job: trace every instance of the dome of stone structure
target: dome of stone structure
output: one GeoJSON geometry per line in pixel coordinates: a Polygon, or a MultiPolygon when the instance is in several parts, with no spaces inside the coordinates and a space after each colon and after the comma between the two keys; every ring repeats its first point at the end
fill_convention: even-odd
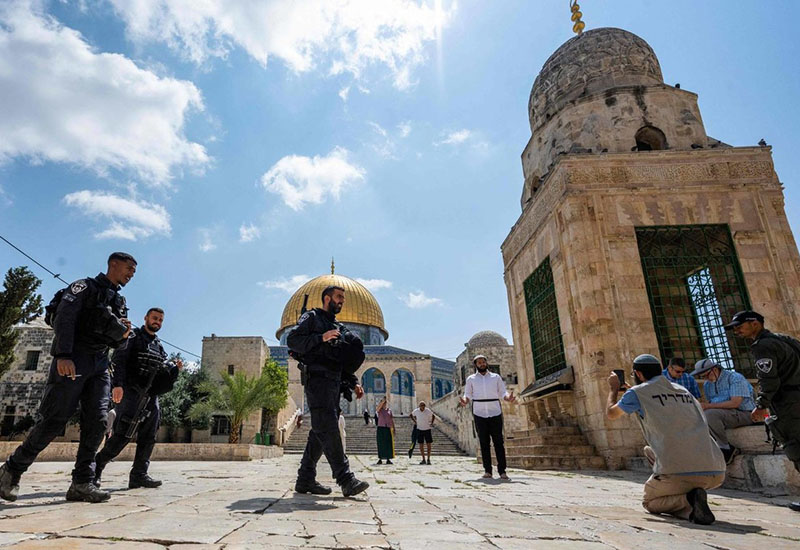
{"type": "Polygon", "coordinates": [[[321,294],[325,288],[332,285],[339,286],[345,289],[345,302],[341,311],[335,318],[339,321],[345,323],[353,323],[377,328],[386,339],[389,333],[385,330],[383,313],[377,301],[370,291],[360,283],[348,277],[336,274],[327,274],[315,278],[302,285],[293,295],[284,308],[279,329],[276,334],[278,340],[286,328],[295,326],[299,317],[305,295],[309,295],[307,309],[322,307],[321,294]]]}
{"type": "Polygon", "coordinates": [[[503,336],[496,332],[489,330],[481,331],[472,336],[466,346],[473,347],[482,347],[499,345],[508,346],[508,341],[503,336]]]}
{"type": "Polygon", "coordinates": [[[570,39],[555,51],[544,64],[534,83],[529,100],[529,120],[533,132],[567,104],[581,97],[617,87],[662,84],[663,78],[658,60],[653,50],[644,40],[632,33],[618,28],[600,28],[587,31],[570,39]]]}

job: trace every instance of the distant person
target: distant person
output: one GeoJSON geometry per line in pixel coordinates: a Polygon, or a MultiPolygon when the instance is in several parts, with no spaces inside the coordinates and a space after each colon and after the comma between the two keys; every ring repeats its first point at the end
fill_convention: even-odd
{"type": "Polygon", "coordinates": [[[432,442],[432,430],[435,420],[435,416],[430,408],[427,408],[425,401],[420,401],[418,407],[411,414],[412,418],[417,429],[417,441],[420,445],[422,459],[420,463],[430,465],[431,450],[432,442]],[[427,459],[426,461],[425,445],[427,444],[427,459]]]}
{"type": "Polygon", "coordinates": [[[687,389],[698,401],[701,397],[700,389],[694,378],[687,372],[684,359],[680,357],[674,357],[669,360],[667,367],[662,372],[666,379],[672,382],[680,385],[687,389]]]}
{"type": "Polygon", "coordinates": [[[732,370],[725,369],[714,361],[710,359],[703,359],[696,363],[692,376],[698,376],[705,380],[704,389],[706,400],[701,403],[712,435],[722,451],[725,458],[726,464],[730,464],[741,451],[730,443],[725,430],[752,424],[751,412],[755,407],[754,390],[749,381],[741,374],[732,370]]]}
{"type": "Polygon", "coordinates": [[[477,372],[469,376],[466,381],[463,395],[460,399],[460,406],[466,406],[471,400],[475,426],[480,444],[482,461],[484,470],[483,478],[493,478],[490,440],[494,447],[498,472],[503,480],[509,480],[506,470],[506,458],[503,437],[503,421],[501,399],[513,403],[516,399],[512,392],[507,392],[505,384],[500,375],[489,371],[486,357],[482,355],[476,355],[472,360],[477,372]]]}
{"type": "Polygon", "coordinates": [[[613,420],[635,412],[648,446],[643,449],[653,466],[653,473],[645,484],[642,504],[647,511],[654,514],[664,513],[699,524],[706,525],[713,523],[715,518],[708,505],[706,490],[721,486],[725,476],[725,459],[710,434],[706,418],[698,402],[684,387],[669,381],[663,376],[660,361],[651,354],[637,356],[633,363],[633,373],[636,384],[625,392],[620,400],[616,401],[621,387],[619,378],[612,372],[608,379],[610,390],[607,401],[606,417],[613,420]]]}
{"type": "Polygon", "coordinates": [[[363,416],[365,423],[365,425],[369,425],[370,421],[370,417],[369,413],[367,409],[366,408],[363,412],[363,416]]]}
{"type": "Polygon", "coordinates": [[[395,457],[394,450],[394,426],[393,412],[389,409],[387,399],[384,397],[380,402],[376,410],[377,421],[376,423],[377,427],[376,434],[378,453],[378,460],[377,464],[383,464],[384,458],[387,464],[393,464],[391,459],[395,457]]]}
{"type": "Polygon", "coordinates": [[[418,430],[415,422],[413,422],[413,412],[408,417],[412,418],[412,422],[411,443],[408,452],[408,458],[411,459],[413,455],[413,452],[416,446],[417,440],[417,434],[418,430]]]}

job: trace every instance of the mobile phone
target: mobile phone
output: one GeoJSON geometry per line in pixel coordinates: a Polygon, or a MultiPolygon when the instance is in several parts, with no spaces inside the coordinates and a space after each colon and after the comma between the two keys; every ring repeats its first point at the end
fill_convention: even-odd
{"type": "Polygon", "coordinates": [[[617,375],[620,383],[620,386],[625,386],[625,371],[621,369],[616,369],[612,371],[617,375]]]}

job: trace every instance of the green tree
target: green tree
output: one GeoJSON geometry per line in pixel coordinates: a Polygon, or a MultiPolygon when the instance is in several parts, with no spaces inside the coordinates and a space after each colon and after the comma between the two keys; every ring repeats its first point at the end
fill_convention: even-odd
{"type": "Polygon", "coordinates": [[[16,324],[29,322],[42,312],[42,296],[35,293],[42,282],[25,266],[9,269],[4,279],[4,290],[0,292],[0,377],[11,368],[15,358],[14,352],[19,336],[19,332],[13,329],[16,324]]]}
{"type": "Polygon", "coordinates": [[[272,359],[267,359],[262,369],[262,376],[266,376],[270,382],[269,391],[269,397],[267,401],[263,406],[263,414],[261,431],[263,435],[267,433],[273,433],[274,426],[273,425],[279,411],[285,407],[288,400],[288,374],[287,370],[272,359]]]}
{"type": "MultiPolygon", "coordinates": [[[[158,397],[161,408],[161,417],[163,424],[170,428],[170,439],[174,437],[173,430],[183,427],[188,430],[195,429],[205,429],[208,425],[211,417],[199,418],[193,421],[189,414],[190,407],[206,396],[201,390],[201,386],[207,379],[207,375],[204,370],[187,366],[179,374],[172,391],[158,397]]],[[[182,358],[180,353],[176,353],[169,356],[169,361],[174,361],[182,358]]]]}
{"type": "Polygon", "coordinates": [[[213,414],[221,414],[230,418],[231,430],[229,437],[229,443],[238,443],[241,428],[247,417],[257,410],[269,407],[274,408],[281,399],[274,394],[283,388],[283,401],[285,405],[287,382],[276,384],[274,380],[274,369],[265,367],[258,376],[249,376],[242,372],[237,372],[233,375],[228,375],[225,371],[221,372],[221,384],[216,381],[208,380],[200,385],[200,390],[206,394],[205,398],[191,406],[189,414],[192,419],[198,421],[205,419],[210,419],[213,414]]]}

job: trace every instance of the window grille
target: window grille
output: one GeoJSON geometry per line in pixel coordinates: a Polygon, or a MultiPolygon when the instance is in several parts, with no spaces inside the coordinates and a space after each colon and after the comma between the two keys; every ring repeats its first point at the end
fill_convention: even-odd
{"type": "Polygon", "coordinates": [[[220,415],[216,415],[212,417],[211,431],[211,435],[229,435],[231,431],[231,423],[229,417],[220,415]]]}
{"type": "Polygon", "coordinates": [[[26,359],[25,363],[24,370],[36,370],[37,368],[40,355],[40,351],[27,351],[26,355],[26,359]]]}
{"type": "Polygon", "coordinates": [[[546,376],[566,367],[563,342],[557,308],[554,282],[549,257],[542,262],[526,280],[523,285],[524,289],[535,375],[536,379],[546,376]]]}
{"type": "Polygon", "coordinates": [[[637,242],[662,362],[674,357],[683,357],[690,371],[695,362],[706,357],[711,358],[727,369],[734,369],[754,379],[755,373],[748,345],[724,330],[723,325],[735,312],[750,309],[749,296],[728,225],[692,225],[684,226],[636,227],[637,242]]]}

